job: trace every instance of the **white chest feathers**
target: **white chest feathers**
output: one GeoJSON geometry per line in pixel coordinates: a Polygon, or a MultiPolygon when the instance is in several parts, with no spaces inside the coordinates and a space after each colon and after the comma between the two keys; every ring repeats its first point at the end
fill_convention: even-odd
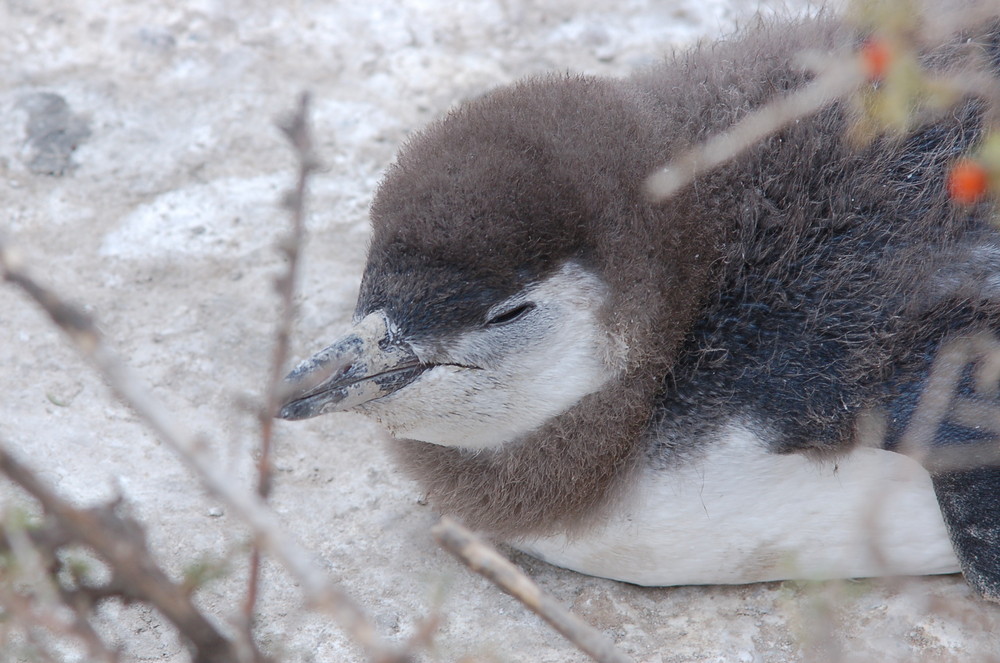
{"type": "Polygon", "coordinates": [[[381,422],[394,436],[473,450],[495,447],[524,435],[567,410],[585,396],[600,389],[615,373],[624,353],[601,325],[599,315],[607,297],[607,288],[599,277],[571,261],[546,278],[493,307],[486,318],[498,320],[447,338],[412,342],[412,349],[423,363],[434,366],[405,388],[357,408],[381,422]]]}
{"type": "Polygon", "coordinates": [[[744,430],[734,429],[697,460],[690,461],[673,471],[643,471],[634,490],[601,523],[573,537],[558,536],[513,542],[515,546],[548,562],[588,574],[644,585],[731,584],[794,578],[813,579],[951,573],[959,570],[927,472],[913,460],[893,452],[861,447],[835,463],[819,463],[799,455],[776,455],[768,453],[759,439],[744,430]]]}

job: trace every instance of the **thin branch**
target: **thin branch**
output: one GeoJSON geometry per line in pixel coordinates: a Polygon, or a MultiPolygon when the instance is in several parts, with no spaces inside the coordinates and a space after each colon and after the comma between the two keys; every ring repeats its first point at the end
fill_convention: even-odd
{"type": "MultiPolygon", "coordinates": [[[[15,617],[18,622],[24,626],[23,631],[26,641],[36,649],[27,656],[13,659],[19,662],[23,660],[38,661],[49,661],[56,663],[56,659],[51,655],[34,627],[39,628],[50,633],[61,633],[66,631],[66,626],[62,623],[49,611],[37,611],[33,610],[29,599],[10,590],[4,583],[0,583],[0,603],[4,608],[4,621],[8,620],[10,616],[15,617]]],[[[8,641],[0,640],[8,646],[8,641]]]]}
{"type": "Polygon", "coordinates": [[[947,417],[962,371],[969,358],[969,339],[961,338],[944,344],[938,351],[931,368],[929,376],[918,400],[917,405],[897,447],[898,451],[912,457],[925,464],[928,455],[932,450],[935,437],[941,424],[947,417]]]}
{"type": "Polygon", "coordinates": [[[331,614],[367,653],[373,661],[409,661],[408,654],[394,652],[380,642],[370,618],[355,602],[330,582],[314,560],[312,554],[300,545],[256,493],[242,490],[232,483],[222,467],[203,454],[204,440],[186,430],[181,419],[169,411],[107,344],[90,317],[36,282],[27,272],[20,254],[0,238],[0,272],[4,279],[19,286],[35,300],[67,335],[81,353],[94,363],[118,398],[133,409],[153,430],[161,441],[178,455],[186,466],[197,475],[208,492],[227,505],[228,509],[250,527],[257,543],[277,558],[300,585],[308,607],[331,614]]]}
{"type": "MultiPolygon", "coordinates": [[[[730,161],[759,141],[775,133],[792,122],[818,111],[831,102],[849,95],[865,82],[867,75],[857,55],[850,53],[832,57],[833,62],[824,65],[813,81],[797,91],[769,103],[749,114],[729,129],[690,149],[647,178],[645,185],[648,198],[654,202],[662,202],[690,183],[698,176],[730,161]]],[[[995,8],[991,6],[980,8],[969,6],[957,11],[952,7],[936,13],[928,13],[922,25],[926,44],[940,44],[962,30],[995,18],[995,8]]],[[[962,71],[953,71],[943,77],[933,77],[935,84],[957,97],[972,96],[989,99],[990,119],[995,121],[1000,90],[995,77],[982,74],[981,68],[962,71]]]]}
{"type": "Polygon", "coordinates": [[[86,617],[89,607],[93,605],[89,598],[64,590],[48,571],[55,563],[57,550],[63,543],[52,546],[47,545],[48,537],[34,537],[35,532],[11,524],[8,520],[0,530],[0,553],[11,554],[19,571],[17,577],[9,582],[0,582],[0,606],[17,616],[19,622],[28,629],[36,625],[54,634],[59,634],[82,641],[86,647],[90,660],[116,663],[120,660],[119,653],[111,650],[96,632],[86,617]],[[28,597],[14,588],[23,584],[35,588],[28,597]],[[63,611],[59,610],[60,602],[68,608],[69,616],[62,618],[63,611]]]}
{"type": "Polygon", "coordinates": [[[748,148],[792,122],[819,110],[832,101],[849,93],[865,80],[863,72],[855,57],[844,57],[819,74],[812,82],[796,92],[771,102],[748,115],[727,131],[714,136],[671,161],[667,166],[647,178],[645,185],[648,198],[654,202],[662,202],[690,183],[698,176],[735,158],[748,148]]]}
{"type": "Polygon", "coordinates": [[[439,545],[458,558],[471,569],[485,577],[529,608],[590,657],[601,663],[629,663],[631,659],[615,647],[605,635],[570,612],[549,595],[544,593],[538,585],[512,563],[470,531],[448,517],[443,517],[432,529],[432,534],[439,545]]]}
{"type": "Polygon", "coordinates": [[[294,298],[299,269],[299,258],[305,232],[305,201],[309,177],[320,165],[314,154],[313,142],[308,120],[310,97],[308,93],[302,93],[297,109],[288,120],[278,123],[294,149],[298,164],[298,169],[295,186],[286,196],[285,204],[292,217],[291,233],[279,244],[288,261],[286,272],[276,280],[275,286],[280,298],[280,310],[264,407],[261,413],[262,454],[258,490],[258,494],[265,499],[270,495],[272,469],[270,465],[269,455],[272,442],[274,421],[284,397],[283,387],[295,311],[294,298]]]}
{"type": "MultiPolygon", "coordinates": [[[[0,445],[0,471],[35,498],[45,510],[73,535],[75,539],[92,549],[110,565],[114,574],[138,596],[157,608],[191,643],[195,651],[195,663],[233,663],[239,660],[238,654],[232,643],[199,611],[183,588],[171,581],[153,559],[146,545],[144,532],[137,523],[114,512],[113,508],[77,509],[56,495],[31,471],[0,445]]],[[[257,651],[253,659],[262,662],[268,660],[257,651]]]]}
{"type": "Polygon", "coordinates": [[[1000,340],[987,333],[959,337],[946,342],[938,351],[912,417],[899,442],[896,450],[915,458],[934,472],[948,472],[1000,465],[1000,408],[996,406],[997,377],[1000,366],[1000,340]],[[990,441],[978,441],[973,444],[939,445],[936,441],[940,427],[946,420],[991,435],[990,441]],[[959,388],[963,373],[970,364],[976,365],[973,374],[975,393],[971,396],[960,393],[959,388]]]}
{"type": "MultiPolygon", "coordinates": [[[[264,405],[260,412],[259,421],[261,436],[257,492],[263,502],[268,499],[272,490],[273,472],[272,456],[274,421],[283,399],[281,388],[286,367],[295,312],[294,297],[300,263],[299,258],[304,237],[306,193],[309,177],[318,167],[308,121],[310,97],[308,93],[302,93],[296,110],[288,120],[278,123],[294,149],[298,164],[298,170],[295,187],[288,194],[285,202],[292,219],[290,235],[281,242],[280,247],[287,259],[287,267],[284,274],[275,280],[275,287],[280,299],[280,309],[264,405]]],[[[244,606],[244,619],[248,639],[259,592],[261,553],[260,546],[254,543],[251,552],[247,594],[244,606]]]]}

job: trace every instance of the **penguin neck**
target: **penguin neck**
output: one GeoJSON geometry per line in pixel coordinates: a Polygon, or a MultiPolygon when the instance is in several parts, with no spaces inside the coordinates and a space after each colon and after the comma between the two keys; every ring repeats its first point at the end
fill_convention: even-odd
{"type": "MultiPolygon", "coordinates": [[[[621,373],[601,389],[582,398],[577,404],[538,428],[494,448],[468,450],[412,440],[395,440],[393,450],[405,471],[421,484],[430,501],[442,512],[460,517],[467,525],[506,538],[574,531],[594,521],[623,495],[645,454],[654,404],[685,337],[707,296],[719,283],[718,259],[725,235],[717,217],[698,217],[687,193],[676,197],[670,209],[670,239],[658,238],[647,250],[648,260],[625,260],[618,269],[610,269],[610,256],[601,271],[607,276],[612,294],[608,324],[613,336],[621,340],[627,354],[621,373]],[[703,240],[706,226],[717,231],[708,233],[709,241],[703,240]]],[[[663,227],[665,210],[647,204],[634,207],[619,227],[663,227]]],[[[615,248],[606,242],[611,254],[634,253],[634,241],[628,240],[628,246],[615,248]]]]}
{"type": "Polygon", "coordinates": [[[562,531],[568,533],[590,521],[621,496],[643,455],[644,440],[657,381],[646,377],[625,377],[586,397],[562,415],[533,432],[500,447],[474,452],[411,440],[394,440],[393,449],[406,473],[419,482],[428,497],[441,512],[459,517],[469,526],[505,538],[562,531]]]}

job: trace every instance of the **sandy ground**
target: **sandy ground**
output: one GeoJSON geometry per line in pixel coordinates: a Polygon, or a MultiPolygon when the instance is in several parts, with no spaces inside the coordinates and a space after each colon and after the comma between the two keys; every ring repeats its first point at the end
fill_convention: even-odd
{"type": "MultiPolygon", "coordinates": [[[[20,246],[40,278],[92,310],[108,337],[185,424],[210,436],[213,456],[249,487],[256,439],[247,399],[260,398],[278,306],[270,283],[283,266],[274,244],[288,222],[275,203],[293,176],[292,156],[271,122],[304,89],[312,89],[318,148],[327,166],[314,180],[294,351],[301,357],[336,336],[349,321],[364,256],[367,204],[381,172],[406,134],[470,95],[533,73],[560,69],[619,75],[650,62],[669,48],[729,29],[756,7],[722,0],[669,0],[662,2],[476,0],[469,2],[367,0],[363,2],[194,0],[158,3],[84,0],[7,0],[0,4],[0,229],[20,246]]],[[[376,428],[361,417],[346,415],[278,426],[275,510],[336,580],[372,612],[384,637],[402,641],[432,608],[446,615],[430,660],[452,661],[468,655],[491,661],[577,661],[585,658],[530,613],[436,548],[427,531],[437,517],[389,461],[376,428]]],[[[514,553],[513,558],[561,601],[604,631],[638,661],[760,661],[848,660],[983,661],[1000,651],[1000,609],[976,601],[958,576],[889,581],[649,589],[581,576],[514,553]]],[[[0,288],[0,437],[69,498],[87,505],[121,492],[144,521],[163,564],[176,574],[199,560],[233,556],[229,574],[198,593],[200,603],[222,620],[235,613],[242,597],[246,534],[127,409],[19,292],[0,288]]],[[[282,570],[268,565],[259,617],[261,646],[288,661],[359,661],[360,652],[329,619],[301,612],[299,592],[282,570]]],[[[146,608],[110,606],[101,615],[101,630],[133,660],[183,661],[189,658],[169,626],[146,608]]],[[[6,658],[19,660],[14,643],[5,643],[6,658]]],[[[0,484],[7,506],[18,497],[0,484]]]]}

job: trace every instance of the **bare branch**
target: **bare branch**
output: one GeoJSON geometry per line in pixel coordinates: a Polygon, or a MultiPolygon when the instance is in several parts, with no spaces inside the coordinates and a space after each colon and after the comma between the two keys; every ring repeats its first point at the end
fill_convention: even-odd
{"type": "Polygon", "coordinates": [[[733,159],[758,141],[774,133],[795,120],[817,111],[830,102],[849,93],[864,81],[864,74],[855,57],[845,56],[834,63],[803,88],[789,95],[771,102],[745,117],[726,132],[716,135],[670,162],[667,166],[650,176],[645,183],[647,195],[653,202],[661,202],[673,195],[700,175],[733,159]]]}
{"type": "Polygon", "coordinates": [[[182,424],[183,419],[170,412],[106,343],[90,317],[36,282],[27,272],[19,253],[0,238],[0,272],[5,280],[17,284],[36,301],[68,336],[82,354],[94,362],[118,398],[133,409],[199,478],[208,492],[225,503],[230,510],[250,527],[257,543],[276,557],[299,583],[308,607],[328,613],[366,650],[373,661],[406,661],[409,655],[394,652],[379,642],[372,621],[358,605],[329,581],[312,557],[281,524],[276,516],[256,493],[242,490],[231,482],[220,466],[201,453],[204,443],[202,438],[191,434],[182,424]]]}
{"type": "MultiPolygon", "coordinates": [[[[114,508],[78,509],[63,500],[53,492],[30,470],[13,457],[6,449],[0,446],[0,471],[34,497],[46,511],[73,535],[74,539],[91,548],[109,564],[122,583],[128,586],[134,594],[156,607],[191,643],[195,651],[195,663],[233,663],[240,660],[232,643],[195,607],[186,591],[180,586],[172,582],[153,559],[146,544],[144,532],[138,523],[115,512],[114,508]]],[[[268,660],[257,651],[253,659],[262,662],[268,660]]]]}
{"type": "Polygon", "coordinates": [[[0,582],[0,606],[17,617],[20,624],[29,628],[36,625],[48,632],[83,641],[91,660],[117,663],[119,656],[117,651],[112,651],[96,632],[86,617],[93,603],[88,595],[66,591],[49,571],[56,563],[56,550],[70,540],[64,536],[53,537],[48,535],[51,527],[41,536],[36,536],[37,532],[12,523],[7,517],[0,530],[0,554],[9,554],[18,569],[15,582],[0,582]],[[63,605],[69,610],[59,610],[63,605]],[[27,592],[22,587],[30,588],[27,592]]]}
{"type": "MultiPolygon", "coordinates": [[[[37,649],[28,660],[39,660],[55,662],[55,658],[51,655],[34,630],[38,628],[51,633],[61,634],[71,637],[79,635],[73,631],[71,626],[60,620],[53,612],[46,610],[34,610],[29,598],[14,592],[4,583],[0,583],[0,604],[4,609],[4,618],[15,617],[19,623],[23,625],[26,639],[37,649]]],[[[93,660],[114,661],[114,655],[107,651],[102,642],[101,647],[104,651],[96,650],[88,645],[88,652],[93,660]]],[[[6,644],[5,639],[0,641],[6,644]]],[[[15,659],[19,661],[24,659],[15,659]]]]}
{"type": "Polygon", "coordinates": [[[632,660],[617,649],[605,635],[570,612],[550,596],[544,593],[538,585],[512,563],[470,531],[449,517],[443,517],[432,529],[432,534],[439,545],[458,558],[471,569],[485,577],[529,608],[590,657],[601,663],[628,663],[632,660]]]}
{"type": "MultiPolygon", "coordinates": [[[[274,421],[283,399],[282,385],[289,351],[291,332],[295,314],[294,293],[298,278],[299,260],[305,227],[305,199],[309,176],[318,166],[308,122],[310,97],[308,93],[302,93],[296,110],[288,120],[279,124],[294,149],[299,164],[295,188],[287,194],[286,203],[292,216],[291,233],[279,244],[287,259],[287,270],[274,281],[280,300],[280,310],[264,404],[259,414],[261,445],[258,467],[257,493],[264,502],[270,497],[273,479],[272,456],[274,421]]],[[[248,639],[258,595],[261,558],[260,548],[256,543],[252,546],[247,594],[244,606],[244,620],[248,639]]]]}
{"type": "Polygon", "coordinates": [[[997,378],[1000,373],[1000,340],[985,332],[976,335],[959,337],[944,343],[937,353],[925,386],[920,395],[914,414],[899,443],[897,450],[913,457],[936,473],[1000,465],[1000,408],[996,404],[997,378]],[[946,420],[991,435],[991,443],[957,444],[946,446],[935,444],[939,428],[946,420]],[[964,369],[971,364],[975,364],[973,375],[975,396],[971,397],[958,393],[964,369]]]}
{"type": "Polygon", "coordinates": [[[280,247],[287,257],[288,263],[285,274],[276,279],[275,286],[280,298],[280,310],[264,407],[260,417],[262,442],[258,494],[265,499],[269,496],[272,470],[269,458],[273,435],[273,423],[283,398],[282,386],[289,352],[290,339],[295,313],[294,297],[299,268],[299,257],[305,231],[305,199],[309,177],[318,167],[308,122],[310,95],[304,92],[300,97],[297,109],[288,120],[279,124],[294,149],[298,164],[298,170],[295,186],[286,196],[285,202],[289,209],[292,221],[290,234],[281,242],[280,247]]]}

